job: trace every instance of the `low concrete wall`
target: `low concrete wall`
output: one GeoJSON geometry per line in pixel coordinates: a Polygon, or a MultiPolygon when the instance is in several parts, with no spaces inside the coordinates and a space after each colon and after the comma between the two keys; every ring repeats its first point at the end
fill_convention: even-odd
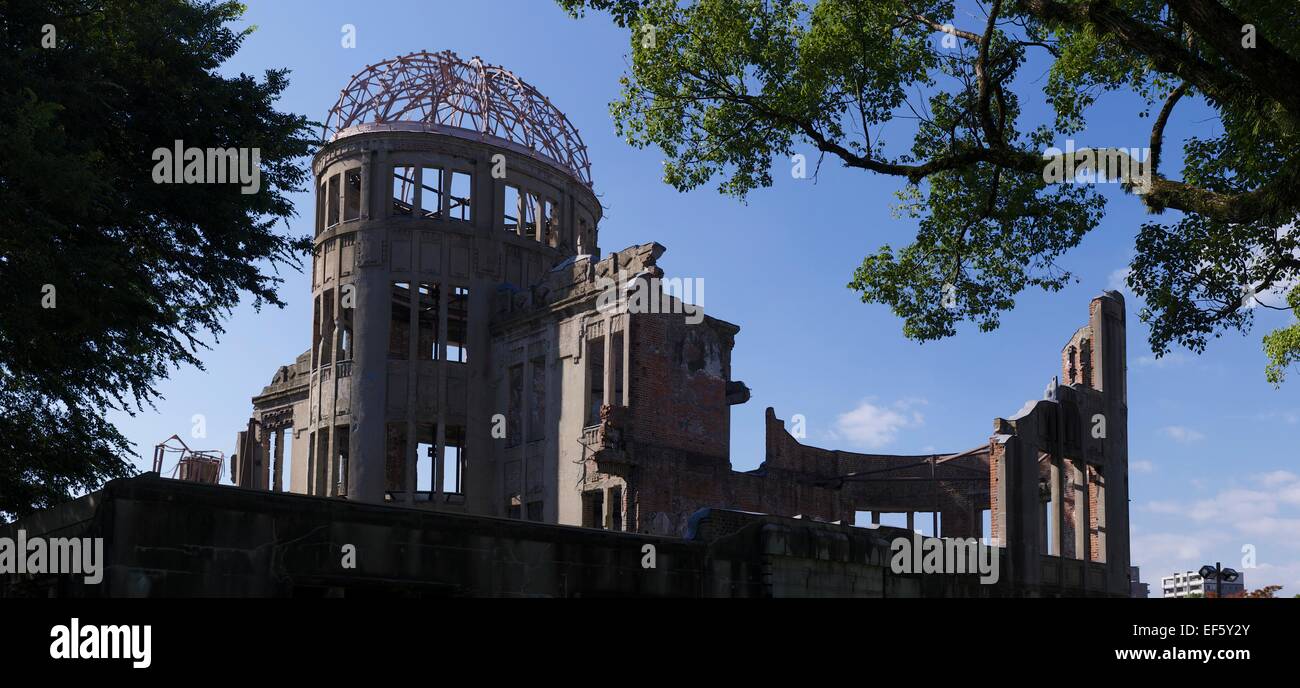
{"type": "Polygon", "coordinates": [[[901,528],[871,529],[725,510],[702,510],[692,518],[686,539],[613,532],[244,489],[165,480],[151,474],[109,483],[100,491],[0,528],[0,537],[14,538],[20,528],[30,537],[104,537],[107,565],[103,584],[85,585],[81,576],[0,574],[0,596],[119,597],[371,597],[593,597],[614,596],[685,597],[979,597],[1031,594],[1008,580],[981,586],[976,574],[895,574],[890,568],[892,539],[911,535],[901,528]],[[346,566],[349,544],[355,551],[355,568],[346,566]],[[653,547],[653,567],[648,567],[647,544],[653,547]]]}

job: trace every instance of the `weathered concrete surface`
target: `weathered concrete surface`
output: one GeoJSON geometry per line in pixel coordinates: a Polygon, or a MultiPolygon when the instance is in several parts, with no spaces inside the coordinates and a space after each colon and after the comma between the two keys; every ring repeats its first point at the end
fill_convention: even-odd
{"type": "Polygon", "coordinates": [[[899,575],[890,570],[890,541],[907,531],[885,527],[873,529],[723,510],[704,510],[694,516],[686,539],[604,531],[350,501],[172,481],[149,475],[110,482],[102,491],[0,528],[0,537],[14,537],[20,528],[30,537],[104,537],[107,566],[103,585],[86,586],[81,576],[0,576],[0,596],[139,597],[319,597],[393,596],[576,597],[609,596],[688,597],[909,597],[932,596],[973,597],[1056,594],[1061,591],[1026,588],[1004,577],[995,585],[980,585],[976,575],[899,575]],[[345,545],[355,546],[355,568],[344,567],[345,545]],[[654,568],[646,568],[646,545],[654,546],[654,568]]]}

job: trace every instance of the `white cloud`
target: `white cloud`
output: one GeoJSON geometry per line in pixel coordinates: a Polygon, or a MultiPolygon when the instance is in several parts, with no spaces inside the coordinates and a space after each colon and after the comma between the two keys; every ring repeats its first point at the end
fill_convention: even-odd
{"type": "Polygon", "coordinates": [[[1282,422],[1290,425],[1294,425],[1300,422],[1300,410],[1292,409],[1283,409],[1264,412],[1257,414],[1255,419],[1262,422],[1282,422]]]}
{"type": "MultiPolygon", "coordinates": [[[[1160,577],[1178,571],[1195,570],[1201,565],[1217,561],[1242,570],[1246,575],[1246,587],[1251,590],[1274,584],[1285,586],[1282,595],[1289,597],[1300,592],[1300,537],[1300,476],[1285,469],[1249,475],[1244,482],[1252,487],[1226,486],[1208,499],[1148,501],[1137,512],[1154,515],[1147,518],[1171,517],[1184,526],[1184,533],[1166,532],[1144,533],[1135,524],[1131,532],[1132,561],[1143,568],[1143,579],[1157,584],[1160,577]],[[1250,569],[1244,553],[1254,551],[1254,567],[1250,569]]],[[[1152,585],[1152,593],[1157,596],[1156,585],[1152,585]]]]}
{"type": "Polygon", "coordinates": [[[1175,441],[1184,444],[1189,444],[1203,440],[1205,437],[1203,433],[1183,426],[1168,426],[1161,429],[1163,433],[1175,441]]]}
{"type": "Polygon", "coordinates": [[[1130,267],[1126,266],[1112,271],[1108,277],[1108,287],[1113,290],[1129,293],[1129,289],[1126,282],[1127,278],[1131,271],[1130,267]]]}
{"type": "Polygon", "coordinates": [[[1268,486],[1280,485],[1296,481],[1300,478],[1294,473],[1284,470],[1279,470],[1270,472],[1258,474],[1252,477],[1258,482],[1268,486]]]}
{"type": "Polygon", "coordinates": [[[1182,507],[1178,502],[1170,500],[1154,500],[1146,504],[1146,510],[1153,513],[1176,515],[1182,513],[1182,507]]]}
{"type": "Polygon", "coordinates": [[[1192,562],[1197,561],[1203,557],[1210,542],[1208,538],[1200,535],[1188,535],[1172,533],[1153,533],[1149,534],[1135,534],[1131,539],[1131,548],[1134,562],[1145,567],[1153,565],[1156,560],[1171,560],[1185,563],[1174,566],[1167,564],[1162,568],[1143,573],[1143,579],[1149,581],[1180,570],[1193,570],[1200,565],[1193,566],[1192,562]]]}
{"type": "Polygon", "coordinates": [[[1151,474],[1154,470],[1154,465],[1151,461],[1145,460],[1138,460],[1129,463],[1130,472],[1146,474],[1151,474]]]}
{"type": "Polygon", "coordinates": [[[888,406],[875,404],[870,400],[863,400],[853,409],[837,416],[831,435],[833,439],[843,439],[854,444],[871,448],[880,448],[894,441],[900,430],[918,427],[924,423],[923,415],[911,408],[916,405],[925,404],[924,400],[914,399],[907,399],[888,406]]]}

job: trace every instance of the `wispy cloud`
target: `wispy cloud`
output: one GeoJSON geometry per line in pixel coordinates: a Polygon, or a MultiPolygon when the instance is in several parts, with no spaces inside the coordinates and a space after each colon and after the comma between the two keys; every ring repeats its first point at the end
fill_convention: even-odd
{"type": "Polygon", "coordinates": [[[870,400],[863,400],[854,408],[837,416],[831,435],[833,439],[841,439],[856,445],[871,448],[883,447],[893,442],[901,430],[922,426],[925,417],[914,408],[925,403],[923,399],[905,399],[890,405],[877,404],[870,400]]]}
{"type": "Polygon", "coordinates": [[[1168,437],[1176,442],[1183,444],[1190,444],[1201,441],[1205,438],[1204,434],[1198,431],[1182,426],[1166,426],[1160,430],[1168,437]]]}
{"type": "Polygon", "coordinates": [[[1108,277],[1108,286],[1110,289],[1127,293],[1131,293],[1126,282],[1127,278],[1131,271],[1127,265],[1111,272],[1108,277]]]}

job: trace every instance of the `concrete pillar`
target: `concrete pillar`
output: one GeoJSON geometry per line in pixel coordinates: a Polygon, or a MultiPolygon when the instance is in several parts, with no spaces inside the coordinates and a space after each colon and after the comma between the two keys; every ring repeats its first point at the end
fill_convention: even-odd
{"type": "Polygon", "coordinates": [[[1100,560],[1108,561],[1107,538],[1107,518],[1106,514],[1107,490],[1105,473],[1097,468],[1096,482],[1090,488],[1096,492],[1096,512],[1092,516],[1092,520],[1095,526],[1096,533],[1093,537],[1096,541],[1096,547],[1100,560]]]}
{"type": "Polygon", "coordinates": [[[269,458],[271,455],[271,432],[264,427],[259,427],[258,431],[259,453],[259,459],[255,467],[255,485],[256,489],[269,489],[270,484],[269,475],[270,471],[269,458]]]}
{"type": "Polygon", "coordinates": [[[1086,467],[1081,459],[1070,459],[1069,464],[1070,487],[1074,494],[1073,524],[1074,536],[1074,557],[1084,561],[1090,560],[1089,547],[1089,526],[1088,485],[1086,467]]]}
{"type": "Polygon", "coordinates": [[[383,502],[385,489],[385,442],[388,332],[392,297],[383,249],[383,231],[370,230],[361,232],[357,244],[360,254],[353,284],[355,289],[353,384],[351,402],[351,420],[349,456],[349,497],[364,502],[383,502]]]}
{"type": "Polygon", "coordinates": [[[274,431],[274,455],[272,467],[272,477],[271,490],[278,492],[283,491],[283,481],[282,477],[283,473],[284,445],[284,429],[274,431]]]}
{"type": "Polygon", "coordinates": [[[1061,557],[1063,552],[1064,510],[1064,483],[1065,477],[1061,457],[1057,454],[1051,454],[1050,459],[1050,480],[1051,500],[1049,508],[1048,525],[1051,534],[1049,555],[1061,557]]]}

